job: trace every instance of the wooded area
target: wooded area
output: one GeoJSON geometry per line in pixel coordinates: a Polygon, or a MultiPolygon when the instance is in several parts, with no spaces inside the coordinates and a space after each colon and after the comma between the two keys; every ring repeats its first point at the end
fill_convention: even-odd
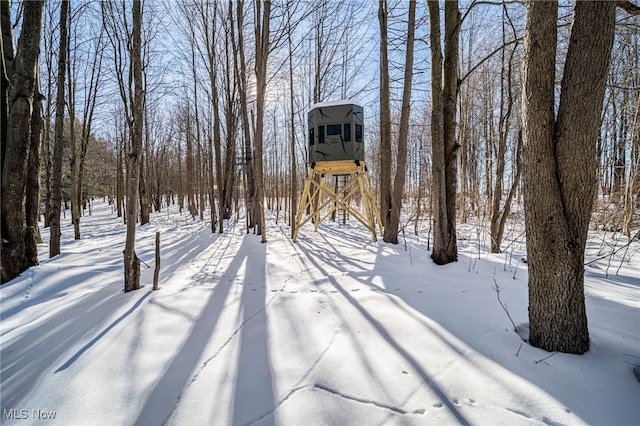
{"type": "Polygon", "coordinates": [[[246,233],[254,232],[267,243],[266,210],[291,225],[308,168],[307,113],[314,103],[339,99],[356,99],[364,108],[366,162],[379,203],[386,243],[395,243],[409,228],[433,241],[431,258],[437,265],[457,261],[456,223],[475,222],[489,229],[492,253],[500,252],[507,221],[525,221],[529,269],[531,343],[548,350],[581,353],[589,349],[583,286],[585,243],[589,228],[623,233],[629,240],[640,237],[640,9],[633,2],[393,1],[231,1],[2,1],[2,283],[8,282],[36,263],[40,220],[50,233],[50,257],[60,254],[60,220],[72,221],[75,239],[82,238],[82,217],[91,213],[91,199],[107,198],[128,230],[124,250],[124,290],[140,288],[140,262],[135,253],[135,228],[150,221],[150,214],[174,205],[197,220],[211,222],[211,232],[225,233],[225,219],[246,217],[246,233]]]}

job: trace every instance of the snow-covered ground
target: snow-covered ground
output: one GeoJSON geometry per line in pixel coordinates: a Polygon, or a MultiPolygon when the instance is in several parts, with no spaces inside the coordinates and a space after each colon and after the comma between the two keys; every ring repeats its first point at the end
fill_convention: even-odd
{"type": "MultiPolygon", "coordinates": [[[[155,425],[281,424],[290,425],[470,424],[477,425],[549,424],[640,425],[640,384],[631,371],[640,361],[640,242],[587,266],[586,287],[591,349],[586,355],[551,354],[523,343],[498,301],[496,287],[516,326],[527,323],[527,274],[521,225],[507,229],[506,254],[490,255],[481,243],[487,236],[468,224],[459,228],[460,259],[457,263],[439,267],[430,262],[426,238],[407,234],[401,245],[371,242],[369,233],[359,225],[322,224],[317,234],[310,224],[302,228],[297,243],[291,243],[289,227],[268,219],[268,244],[245,232],[243,221],[231,223],[224,235],[210,234],[210,224],[173,211],[154,215],[151,224],[138,228],[138,254],[143,261],[142,290],[123,294],[122,254],[125,228],[107,204],[96,203],[93,215],[82,218],[82,240],[73,242],[71,227],[63,228],[62,254],[47,261],[47,245],[42,245],[41,264],[1,288],[1,403],[3,424],[118,425],[130,424],[155,425]],[[162,232],[160,290],[152,292],[155,232],[162,232]]],[[[589,260],[611,251],[611,235],[599,233],[590,242],[589,260]]]]}

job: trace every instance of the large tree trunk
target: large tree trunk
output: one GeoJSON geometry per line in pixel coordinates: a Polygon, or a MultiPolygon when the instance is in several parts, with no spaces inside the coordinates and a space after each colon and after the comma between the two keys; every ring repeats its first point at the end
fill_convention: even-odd
{"type": "Polygon", "coordinates": [[[127,229],[124,253],[124,292],[140,289],[140,261],[135,252],[135,240],[136,222],[138,211],[138,196],[142,156],[144,105],[144,100],[142,70],[141,39],[142,25],[142,6],[140,0],[133,0],[133,14],[132,43],[130,52],[133,74],[134,92],[132,102],[133,121],[131,125],[131,131],[129,152],[127,160],[127,196],[126,211],[127,229]]]}
{"type": "Polygon", "coordinates": [[[37,254],[38,254],[37,244],[42,241],[38,225],[40,214],[40,173],[41,155],[43,120],[43,113],[42,102],[44,98],[40,92],[40,80],[37,76],[34,96],[31,129],[31,141],[29,153],[29,161],[27,170],[26,183],[25,211],[26,215],[25,254],[25,260],[28,266],[34,266],[38,264],[37,254]]]}
{"type": "Polygon", "coordinates": [[[530,343],[545,350],[582,354],[590,348],[584,297],[584,255],[588,228],[596,186],[597,155],[596,150],[605,85],[613,42],[615,21],[615,2],[576,1],[573,24],[564,69],[557,117],[554,116],[555,100],[554,91],[557,37],[556,32],[558,4],[554,2],[528,1],[524,48],[523,135],[525,150],[524,200],[529,268],[529,303],[530,343]]]}
{"type": "MultiPolygon", "coordinates": [[[[13,61],[14,56],[13,41],[13,36],[10,17],[11,13],[10,11],[11,7],[9,0],[0,0],[0,58],[1,62],[0,77],[1,90],[0,99],[1,104],[0,129],[0,177],[4,180],[4,161],[6,150],[8,134],[10,81],[9,76],[13,61]]],[[[2,222],[2,231],[0,231],[0,238],[4,239],[4,219],[2,222]]],[[[2,254],[4,244],[0,242],[0,259],[3,257],[2,254]]],[[[4,274],[2,274],[2,282],[4,282],[4,274]]],[[[0,272],[4,268],[0,265],[0,272]]],[[[2,196],[4,196],[4,190],[2,190],[2,196]]]]}
{"type": "Polygon", "coordinates": [[[388,219],[388,223],[384,223],[384,232],[383,241],[398,244],[398,234],[402,204],[402,198],[405,184],[410,111],[410,103],[413,73],[413,56],[415,36],[415,18],[416,0],[410,0],[409,5],[407,39],[407,44],[405,60],[404,81],[400,123],[398,139],[397,168],[393,184],[391,210],[388,219]]]}
{"type": "MultiPolygon", "coordinates": [[[[13,84],[10,91],[9,102],[9,115],[6,130],[6,145],[3,157],[1,192],[1,222],[2,255],[1,259],[2,271],[2,282],[6,282],[16,277],[31,265],[25,255],[26,217],[25,203],[26,191],[25,187],[31,137],[32,117],[36,78],[38,71],[38,58],[42,27],[44,1],[32,1],[24,3],[23,12],[22,31],[10,78],[13,84]]],[[[5,30],[4,8],[8,5],[3,4],[3,34],[5,30]]],[[[4,57],[6,66],[7,55],[5,50],[4,57]]],[[[3,42],[3,49],[9,48],[3,42]]]]}
{"type": "Polygon", "coordinates": [[[13,35],[11,23],[11,6],[9,0],[0,0],[0,51],[2,67],[0,71],[1,89],[0,101],[2,104],[0,122],[0,174],[4,167],[4,161],[7,143],[9,116],[10,73],[11,73],[14,56],[13,35]]]}
{"type": "Polygon", "coordinates": [[[458,88],[458,51],[460,24],[458,1],[445,1],[445,35],[444,58],[440,49],[441,41],[440,33],[439,2],[435,0],[429,0],[430,37],[432,68],[432,118],[431,122],[433,163],[432,167],[435,226],[434,227],[434,245],[431,257],[436,264],[446,264],[457,260],[456,215],[457,173],[457,151],[459,147],[456,138],[456,111],[458,88]]]}
{"type": "Polygon", "coordinates": [[[380,178],[379,182],[380,198],[380,207],[381,219],[385,230],[391,220],[392,198],[391,180],[392,158],[391,129],[390,96],[389,67],[388,60],[388,4],[386,0],[379,1],[378,15],[380,30],[380,145],[380,151],[379,155],[380,169],[380,178]]]}
{"type": "Polygon", "coordinates": [[[68,19],[70,4],[68,0],[61,2],[59,28],[60,26],[60,44],[58,60],[57,89],[54,140],[51,191],[51,203],[49,207],[50,240],[49,243],[49,256],[54,257],[60,253],[61,226],[60,219],[62,199],[62,168],[64,144],[65,82],[67,64],[68,42],[68,19]]]}

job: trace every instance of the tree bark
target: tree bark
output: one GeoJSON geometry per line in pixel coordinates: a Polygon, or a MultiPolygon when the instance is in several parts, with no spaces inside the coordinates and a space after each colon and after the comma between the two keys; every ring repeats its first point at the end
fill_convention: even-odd
{"type": "Polygon", "coordinates": [[[456,215],[457,175],[457,151],[459,147],[456,138],[456,111],[458,88],[458,51],[460,24],[460,16],[458,8],[458,1],[445,1],[445,35],[444,58],[440,47],[441,43],[439,9],[439,1],[429,0],[430,37],[432,69],[432,149],[433,161],[432,168],[435,224],[434,229],[434,245],[431,257],[436,264],[446,264],[457,260],[456,215]]]}
{"type": "Polygon", "coordinates": [[[0,174],[4,168],[4,160],[6,151],[8,130],[9,116],[10,75],[13,68],[14,52],[13,37],[13,33],[11,25],[11,5],[9,0],[0,0],[0,50],[2,65],[0,78],[1,80],[1,100],[2,104],[0,122],[0,145],[0,174]]]}
{"type": "Polygon", "coordinates": [[[388,4],[386,0],[379,1],[378,16],[380,31],[380,152],[379,156],[380,166],[380,178],[379,182],[380,196],[380,207],[381,219],[385,231],[391,219],[392,199],[391,174],[392,164],[391,125],[390,100],[389,62],[388,61],[388,4]]]}
{"type": "Polygon", "coordinates": [[[596,150],[605,85],[613,42],[615,22],[615,2],[576,1],[573,24],[563,73],[557,117],[554,113],[555,103],[554,89],[557,37],[556,33],[558,4],[554,2],[528,1],[524,43],[523,140],[525,148],[524,195],[527,252],[529,263],[529,302],[530,344],[546,350],[580,354],[590,349],[584,295],[584,255],[591,209],[595,194],[597,162],[596,150]]]}
{"type": "MultiPolygon", "coordinates": [[[[0,53],[1,57],[0,82],[1,91],[0,98],[1,105],[0,112],[0,177],[4,178],[4,160],[6,152],[8,134],[10,81],[9,76],[13,61],[14,55],[13,36],[10,15],[11,6],[9,0],[0,0],[0,53]]],[[[3,219],[2,224],[2,229],[0,232],[0,260],[2,257],[4,236],[5,234],[4,228],[5,224],[3,219]]],[[[0,273],[3,269],[3,264],[0,264],[0,273]]],[[[4,274],[1,274],[2,283],[4,281],[4,274]]],[[[2,196],[4,196],[4,191],[2,190],[2,196]]]]}
{"type": "Polygon", "coordinates": [[[50,230],[49,253],[50,258],[60,254],[61,225],[60,221],[62,198],[62,168],[64,145],[65,145],[64,134],[65,94],[65,81],[67,68],[68,40],[68,19],[70,4],[68,0],[61,1],[59,26],[60,30],[60,40],[58,60],[57,89],[53,156],[51,190],[51,203],[49,207],[49,218],[50,230]]]}
{"type": "Polygon", "coordinates": [[[148,173],[148,167],[145,167],[148,161],[145,149],[141,149],[140,167],[139,190],[140,225],[144,225],[150,222],[150,214],[151,206],[150,199],[146,177],[148,173]]]}
{"type": "Polygon", "coordinates": [[[142,156],[144,101],[142,70],[141,40],[142,24],[142,5],[140,0],[134,0],[132,6],[132,41],[130,51],[130,56],[133,73],[134,92],[132,101],[132,110],[133,118],[130,131],[131,142],[127,160],[127,201],[126,205],[127,227],[124,254],[124,292],[140,289],[140,261],[135,252],[135,242],[136,222],[138,211],[138,196],[142,156]]]}
{"type": "Polygon", "coordinates": [[[40,91],[40,79],[37,75],[34,96],[31,128],[29,158],[26,180],[26,191],[25,206],[26,218],[25,253],[25,260],[28,266],[34,266],[38,264],[38,253],[37,244],[42,241],[38,225],[40,214],[40,168],[43,121],[43,112],[42,103],[44,98],[40,91]]]}
{"type": "MultiPolygon", "coordinates": [[[[1,223],[2,253],[1,262],[3,283],[13,279],[30,266],[25,254],[25,240],[27,223],[25,202],[26,192],[26,177],[31,139],[32,117],[34,101],[36,77],[38,73],[38,58],[42,29],[44,1],[32,1],[24,3],[22,29],[16,54],[12,66],[14,70],[8,69],[12,83],[9,98],[9,114],[6,129],[6,144],[3,158],[1,192],[1,223]]],[[[5,46],[3,37],[3,57],[7,66],[7,49],[13,46],[5,46]]],[[[3,34],[6,29],[6,18],[4,13],[6,5],[3,1],[3,34]]]]}

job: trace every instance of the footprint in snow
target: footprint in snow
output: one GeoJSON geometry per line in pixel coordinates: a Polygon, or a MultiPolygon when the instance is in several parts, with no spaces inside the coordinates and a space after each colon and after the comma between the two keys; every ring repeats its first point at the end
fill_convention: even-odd
{"type": "Polygon", "coordinates": [[[435,408],[441,408],[443,407],[443,403],[441,402],[439,402],[435,404],[432,406],[435,408]]]}

